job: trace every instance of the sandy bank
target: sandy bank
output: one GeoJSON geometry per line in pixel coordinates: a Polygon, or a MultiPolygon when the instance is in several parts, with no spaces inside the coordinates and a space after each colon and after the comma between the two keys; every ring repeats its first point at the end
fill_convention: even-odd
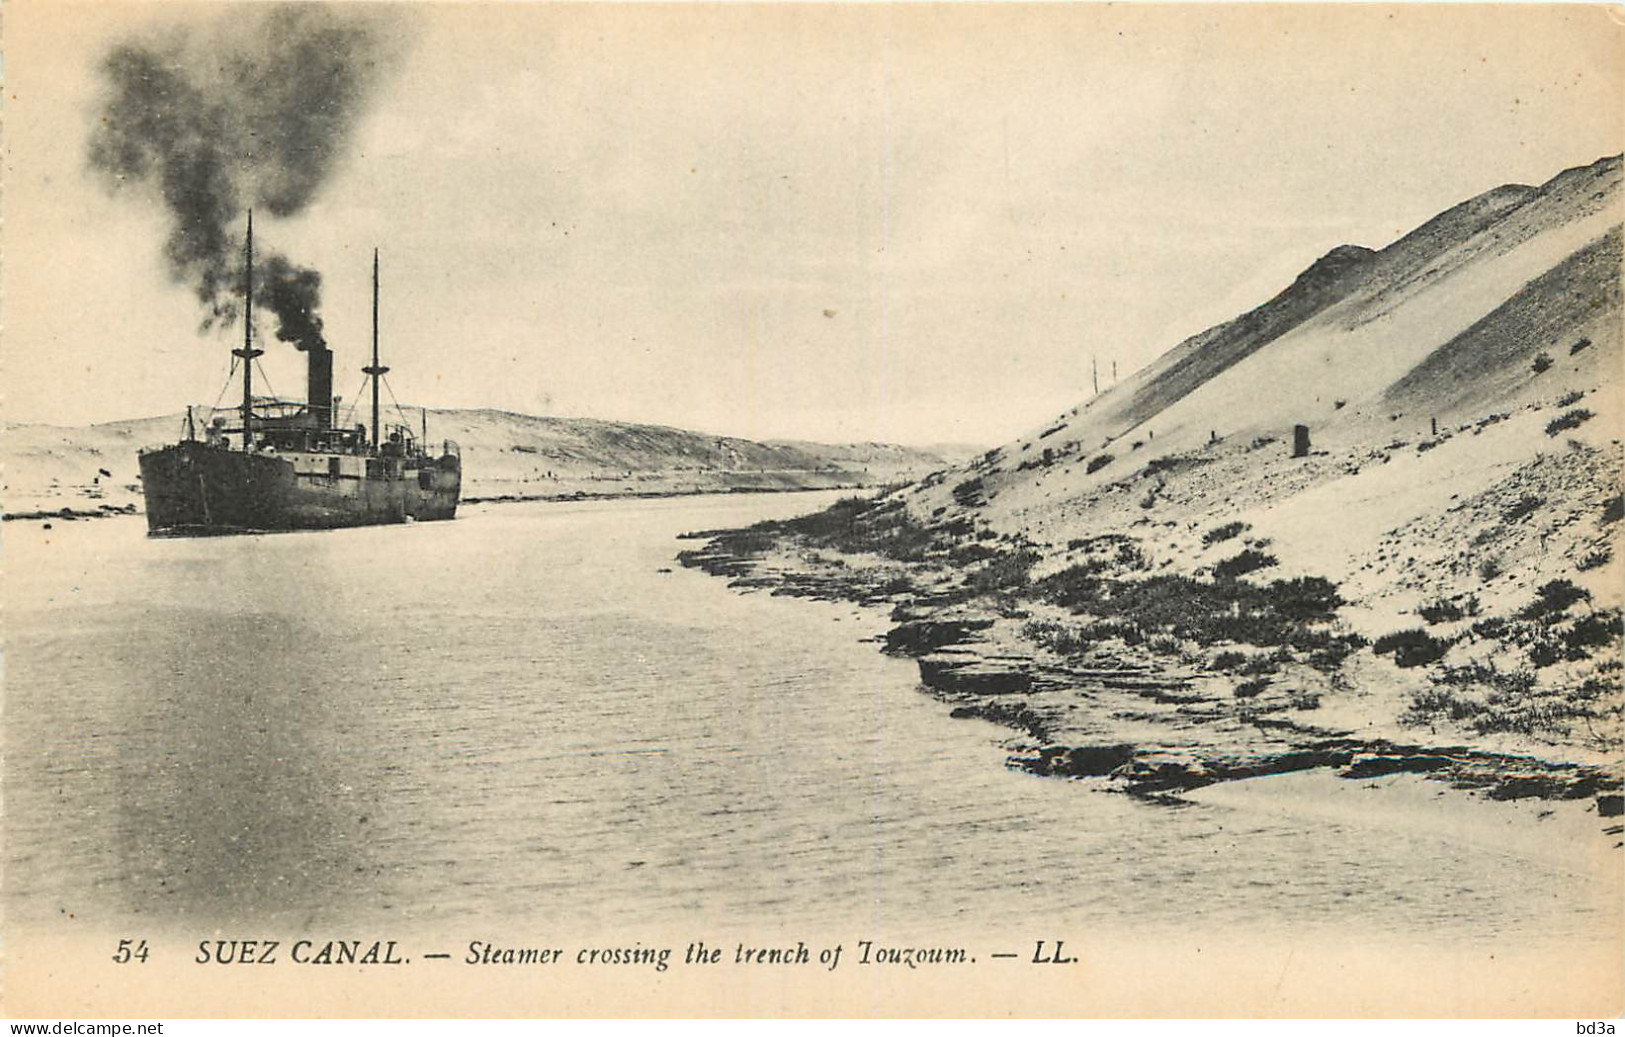
{"type": "Polygon", "coordinates": [[[726,578],[740,590],[853,602],[889,609],[893,627],[883,638],[882,650],[917,660],[923,687],[959,717],[979,717],[1011,728],[1008,765],[1035,773],[1086,781],[1100,788],[1152,797],[1229,796],[1215,789],[1258,785],[1250,779],[1271,777],[1270,787],[1313,798],[1327,788],[1396,787],[1398,776],[1463,803],[1546,804],[1534,813],[1557,811],[1611,846],[1620,842],[1621,786],[1619,760],[1604,748],[1493,736],[1462,738],[1395,715],[1393,695],[1360,688],[1361,673],[1374,664],[1393,668],[1355,640],[1307,640],[1341,647],[1316,667],[1312,651],[1267,661],[1271,679],[1238,696],[1234,675],[1214,670],[1190,641],[1110,637],[1081,650],[1069,645],[1058,651],[1034,641],[1034,629],[1065,614],[1028,585],[1017,595],[1007,586],[984,594],[968,588],[966,573],[951,566],[827,550],[794,522],[693,535],[704,543],[680,556],[683,564],[726,578]]]}

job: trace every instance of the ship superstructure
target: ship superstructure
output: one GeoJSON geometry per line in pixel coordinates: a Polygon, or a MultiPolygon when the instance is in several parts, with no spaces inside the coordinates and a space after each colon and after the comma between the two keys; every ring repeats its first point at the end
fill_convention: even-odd
{"type": "Polygon", "coordinates": [[[461,465],[457,444],[445,440],[438,455],[428,452],[425,415],[421,437],[406,423],[381,424],[379,388],[387,368],[380,363],[378,336],[378,255],[373,254],[372,361],[364,370],[371,382],[371,425],[336,426],[337,402],[332,393],[333,353],[323,343],[307,347],[307,395],[303,403],[255,396],[253,378],[256,356],[253,326],[253,233],[250,213],[246,243],[244,334],[242,347],[231,352],[239,361],[242,394],[233,425],[227,416],[214,415],[200,434],[189,410],[185,434],[179,443],[142,452],[139,459],[150,535],[195,535],[344,527],[454,518],[460,493],[461,465]]]}

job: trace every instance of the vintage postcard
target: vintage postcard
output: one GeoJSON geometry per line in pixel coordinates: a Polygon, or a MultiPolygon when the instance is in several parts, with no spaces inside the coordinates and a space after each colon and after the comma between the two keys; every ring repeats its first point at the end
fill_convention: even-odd
{"type": "Polygon", "coordinates": [[[5,6],[0,382],[3,387],[3,1011],[13,1018],[582,1016],[1615,1017],[1625,1007],[1622,792],[1622,300],[1625,21],[1617,5],[168,3],[16,1],[5,6]]]}

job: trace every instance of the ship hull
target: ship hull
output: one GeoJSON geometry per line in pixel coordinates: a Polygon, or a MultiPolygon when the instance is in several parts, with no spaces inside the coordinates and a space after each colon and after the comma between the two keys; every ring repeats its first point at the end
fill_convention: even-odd
{"type": "Polygon", "coordinates": [[[454,519],[460,491],[460,466],[456,457],[411,459],[341,455],[283,455],[243,452],[192,440],[142,454],[139,458],[149,531],[153,535],[200,535],[337,528],[454,519]]]}

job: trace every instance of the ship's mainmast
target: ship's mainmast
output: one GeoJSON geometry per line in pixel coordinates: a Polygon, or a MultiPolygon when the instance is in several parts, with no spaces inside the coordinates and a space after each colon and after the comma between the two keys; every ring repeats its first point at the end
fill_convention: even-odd
{"type": "Polygon", "coordinates": [[[245,245],[245,297],[243,318],[244,330],[244,347],[232,351],[234,356],[241,357],[243,364],[243,391],[241,409],[241,420],[244,451],[252,451],[252,376],[253,360],[264,352],[253,347],[252,337],[253,319],[253,267],[252,212],[251,208],[248,212],[247,231],[245,245]]]}
{"type": "Polygon", "coordinates": [[[372,361],[370,366],[363,368],[363,372],[371,377],[372,412],[371,431],[371,441],[374,452],[379,449],[380,381],[382,375],[388,372],[389,368],[381,365],[379,355],[379,262],[378,251],[375,247],[373,272],[372,325],[372,361]]]}

